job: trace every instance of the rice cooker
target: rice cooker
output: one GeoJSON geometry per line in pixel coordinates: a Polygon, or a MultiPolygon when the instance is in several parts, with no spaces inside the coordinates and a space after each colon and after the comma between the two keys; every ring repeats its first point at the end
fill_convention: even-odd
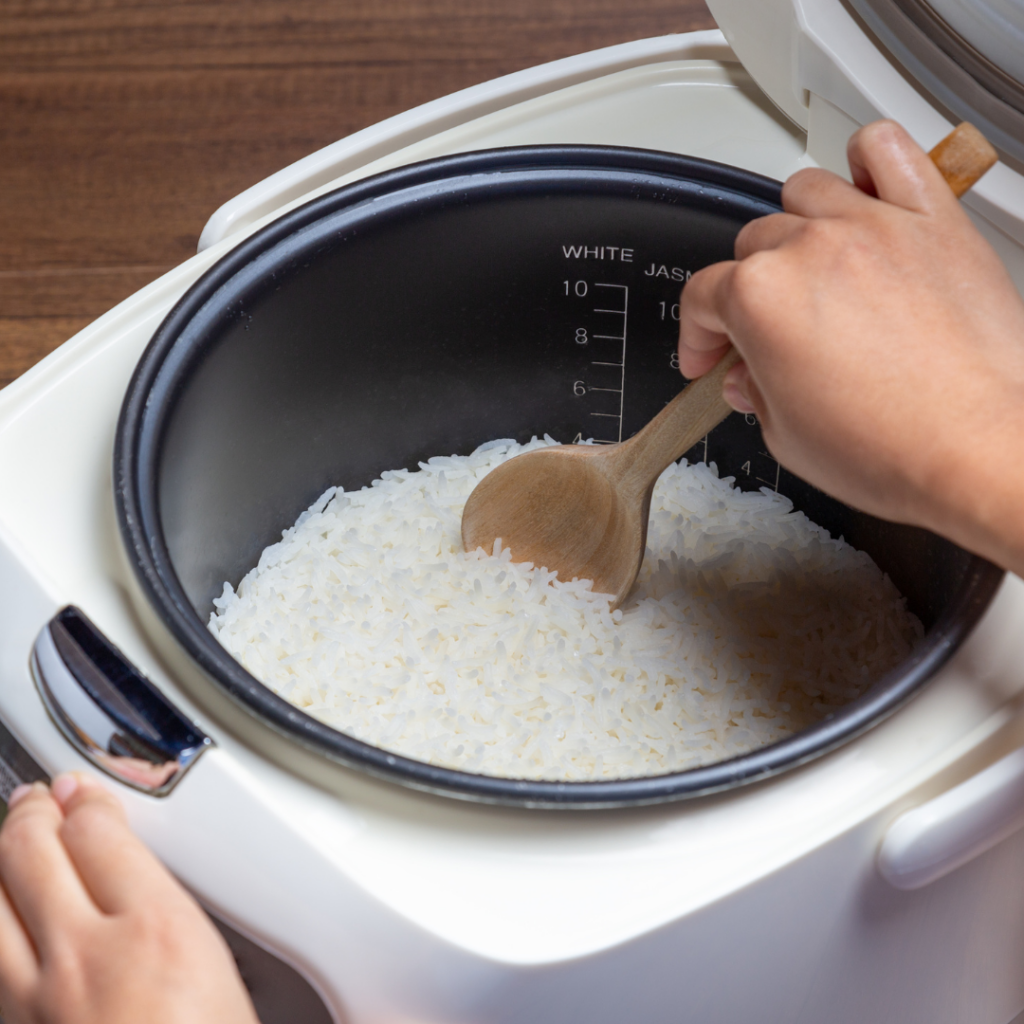
{"type": "Polygon", "coordinates": [[[614,442],[634,431],[681,386],[672,358],[678,290],[695,268],[727,256],[740,225],[779,206],[779,182],[804,165],[845,172],[845,141],[860,123],[889,115],[930,147],[962,118],[981,126],[1005,158],[964,200],[1020,286],[1024,283],[1024,134],[1013,11],[981,0],[713,0],[721,30],[638,41],[530,69],[431,103],[349,137],[277,173],[217,210],[202,233],[199,254],[108,312],[0,394],[0,792],[69,769],[97,770],[124,802],[135,828],[208,909],[232,947],[263,1022],[695,1021],[860,1024],[864,1021],[1001,1024],[1024,1019],[1024,765],[1023,582],[936,536],[854,514],[785,472],[764,449],[756,423],[735,415],[695,450],[745,486],[779,489],[821,523],[867,550],[896,581],[928,630],[913,656],[840,712],[789,740],[722,764],[651,778],[576,784],[499,779],[425,765],[327,728],[264,689],[218,647],[203,624],[221,582],[234,582],[326,485],[362,486],[384,469],[538,428],[614,442]]]}

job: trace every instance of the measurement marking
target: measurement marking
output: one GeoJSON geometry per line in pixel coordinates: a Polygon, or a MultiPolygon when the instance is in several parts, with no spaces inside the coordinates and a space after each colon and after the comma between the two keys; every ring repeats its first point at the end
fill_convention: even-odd
{"type": "Polygon", "coordinates": [[[610,340],[623,341],[626,339],[622,336],[614,336],[594,334],[592,338],[597,339],[610,340]]]}
{"type": "Polygon", "coordinates": [[[621,367],[624,365],[621,363],[606,362],[596,361],[591,361],[591,365],[598,365],[614,367],[621,367]]]}
{"type": "Polygon", "coordinates": [[[619,422],[618,442],[622,442],[624,403],[625,375],[626,354],[628,323],[628,286],[609,283],[595,283],[595,287],[613,288],[623,290],[623,308],[619,310],[600,310],[603,312],[612,313],[623,316],[623,333],[620,339],[622,343],[620,393],[620,402],[618,418],[619,422]]]}
{"type": "MultiPolygon", "coordinates": [[[[589,415],[597,417],[606,418],[615,418],[619,419],[621,417],[616,414],[611,414],[595,412],[591,412],[589,415]]],[[[620,429],[620,436],[621,434],[621,427],[620,429]]]]}
{"type": "Polygon", "coordinates": [[[592,439],[593,444],[609,445],[613,445],[618,442],[604,440],[592,439]]]}
{"type": "Polygon", "coordinates": [[[595,387],[590,387],[589,390],[592,391],[601,391],[606,392],[621,393],[620,389],[601,388],[595,387]]]}
{"type": "Polygon", "coordinates": [[[776,471],[774,483],[759,477],[755,478],[773,488],[777,492],[779,487],[780,479],[781,465],[768,451],[763,451],[758,453],[776,463],[776,471]]]}

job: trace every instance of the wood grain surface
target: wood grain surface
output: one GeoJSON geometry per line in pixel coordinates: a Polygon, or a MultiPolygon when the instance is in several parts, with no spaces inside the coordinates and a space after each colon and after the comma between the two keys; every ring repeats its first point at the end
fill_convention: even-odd
{"type": "Polygon", "coordinates": [[[714,26],[703,0],[208,0],[190,3],[161,0],[1,0],[0,5],[0,386],[4,385],[108,308],[193,253],[202,225],[220,204],[282,166],[369,124],[455,90],[549,60],[633,39],[714,26]]]}

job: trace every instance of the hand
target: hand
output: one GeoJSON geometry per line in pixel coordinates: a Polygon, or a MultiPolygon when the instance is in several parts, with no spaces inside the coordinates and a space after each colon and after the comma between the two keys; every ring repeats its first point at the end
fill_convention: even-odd
{"type": "Polygon", "coordinates": [[[84,775],[63,775],[55,780],[51,791],[40,783],[14,791],[0,834],[0,1003],[7,1024],[259,1024],[227,946],[201,909],[130,830],[120,804],[95,781],[84,775]]]}
{"type": "Polygon", "coordinates": [[[930,159],[897,124],[882,121],[866,126],[851,138],[848,153],[855,186],[821,169],[799,171],[784,184],[784,212],[749,223],[736,239],[736,260],[707,267],[688,281],[681,300],[679,357],[682,374],[697,377],[716,363],[731,340],[744,358],[727,376],[723,396],[736,409],[757,413],[770,452],[787,468],[846,503],[882,517],[928,527],[1010,568],[1024,569],[1024,341],[1024,306],[1000,260],[975,228],[930,159]]]}

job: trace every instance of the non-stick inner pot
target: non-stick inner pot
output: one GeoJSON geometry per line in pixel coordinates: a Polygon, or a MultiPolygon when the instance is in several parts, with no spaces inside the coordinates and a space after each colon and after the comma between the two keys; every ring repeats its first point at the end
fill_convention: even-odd
{"type": "Polygon", "coordinates": [[[771,747],[716,765],[652,778],[586,783],[519,782],[438,768],[386,753],[305,716],[261,685],[222,649],[204,625],[225,579],[235,586],[269,544],[329,485],[358,488],[382,473],[437,454],[468,453],[485,440],[548,433],[565,442],[581,437],[614,442],[633,433],[682,388],[675,355],[679,291],[691,272],[732,255],[733,240],[744,222],[779,209],[779,183],[734,168],[668,154],[599,147],[533,147],[465,155],[414,165],[336,191],[295,210],[241,244],[202,277],[167,317],[139,364],[123,406],[114,460],[121,529],[150,601],[181,643],[220,687],[270,725],[334,760],[413,786],[456,796],[537,806],[604,806],[680,798],[750,781],[806,761],[851,737],[897,708],[946,659],[987,605],[1002,574],[994,566],[925,531],[882,522],[841,505],[781,469],[768,454],[755,421],[735,414],[689,454],[709,460],[745,488],[776,487],[818,523],[867,551],[893,579],[929,632],[914,656],[834,717],[771,747]]]}

